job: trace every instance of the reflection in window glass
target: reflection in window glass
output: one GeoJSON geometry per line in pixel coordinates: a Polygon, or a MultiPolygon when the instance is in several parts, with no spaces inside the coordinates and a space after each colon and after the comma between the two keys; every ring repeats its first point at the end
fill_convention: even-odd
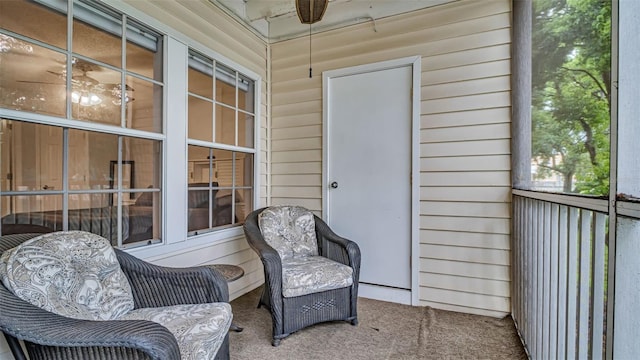
{"type": "Polygon", "coordinates": [[[255,125],[254,120],[254,116],[244,113],[238,112],[238,146],[247,147],[251,148],[254,147],[254,131],[255,125]]]}
{"type": "Polygon", "coordinates": [[[189,99],[188,134],[189,147],[188,157],[189,235],[196,235],[223,228],[240,225],[252,208],[253,200],[253,154],[255,126],[254,101],[254,81],[230,68],[219,63],[191,49],[189,55],[188,79],[189,99]]]}
{"type": "MultiPolygon", "coordinates": [[[[61,49],[66,49],[67,36],[66,3],[61,1],[55,4],[56,7],[48,7],[29,0],[15,0],[7,1],[0,1],[0,28],[5,29],[48,44],[52,45],[61,49]],[[35,19],[37,22],[38,26],[24,26],[27,24],[33,23],[35,19]]],[[[0,39],[4,40],[10,46],[12,51],[20,46],[14,43],[11,37],[0,34],[0,39]]]]}
{"type": "Polygon", "coordinates": [[[72,109],[72,115],[74,119],[119,126],[121,121],[121,107],[115,104],[111,91],[107,89],[110,83],[119,82],[121,77],[121,73],[80,58],[73,58],[72,63],[72,67],[74,74],[71,81],[72,85],[71,97],[72,109]]]}
{"type": "Polygon", "coordinates": [[[129,20],[127,30],[127,41],[126,45],[127,59],[126,67],[128,71],[141,75],[156,81],[162,81],[163,72],[162,63],[162,52],[163,42],[162,37],[158,35],[143,25],[132,20],[129,20]]]}
{"type": "Polygon", "coordinates": [[[156,83],[131,76],[127,76],[126,80],[125,91],[121,91],[120,83],[111,91],[112,99],[112,103],[119,106],[124,102],[126,117],[125,127],[130,128],[158,133],[162,131],[162,95],[163,89],[161,85],[156,83]]]}
{"type": "Polygon", "coordinates": [[[188,99],[188,138],[211,142],[213,139],[213,103],[210,101],[195,97],[190,95],[188,99]]]}
{"type": "Polygon", "coordinates": [[[188,80],[189,92],[201,96],[205,97],[208,99],[213,99],[213,68],[212,64],[207,62],[194,54],[190,54],[188,74],[188,80]]]}
{"type": "Polygon", "coordinates": [[[66,78],[64,74],[66,67],[66,56],[61,53],[0,33],[0,42],[8,42],[12,47],[5,52],[0,51],[0,107],[29,112],[55,116],[66,116],[66,78]]]}
{"type": "Polygon", "coordinates": [[[114,159],[118,159],[118,136],[116,135],[92,132],[81,130],[69,130],[69,157],[68,168],[69,186],[70,190],[99,189],[110,189],[110,162],[114,159]]]}
{"type": "Polygon", "coordinates": [[[234,107],[236,106],[236,72],[227,67],[217,63],[216,68],[216,101],[234,107]]]}
{"type": "Polygon", "coordinates": [[[146,131],[142,136],[158,137],[163,129],[163,36],[149,28],[98,1],[0,1],[0,107],[24,112],[25,122],[2,119],[0,123],[0,153],[2,224],[8,224],[11,216],[22,224],[43,226],[50,230],[85,230],[104,236],[115,246],[141,245],[161,241],[162,160],[163,141],[130,137],[124,128],[146,131]],[[82,129],[72,120],[64,127],[39,124],[43,122],[59,123],[59,119],[32,117],[30,112],[83,121],[82,129]],[[71,33],[67,33],[68,13],[73,13],[71,33]],[[72,48],[67,50],[67,40],[71,36],[72,48]],[[74,11],[67,11],[67,3],[72,4],[74,11]],[[32,39],[42,42],[47,46],[38,46],[32,39]]]}
{"type": "Polygon", "coordinates": [[[238,91],[238,109],[251,113],[255,112],[254,111],[254,82],[241,74],[239,78],[238,91]]]}
{"type": "Polygon", "coordinates": [[[73,26],[73,51],[77,53],[116,67],[122,67],[121,61],[122,57],[122,34],[121,30],[122,26],[122,22],[121,17],[117,14],[104,8],[95,12],[100,16],[87,17],[82,3],[76,1],[74,9],[78,14],[74,17],[73,26]],[[109,31],[100,28],[99,25],[109,24],[109,31]],[[78,16],[83,16],[83,20],[78,19],[78,16]],[[93,24],[87,22],[92,20],[93,24]]]}
{"type": "Polygon", "coordinates": [[[215,142],[223,144],[236,145],[235,139],[236,131],[236,112],[234,109],[221,105],[216,105],[216,117],[215,142]]]}
{"type": "Polygon", "coordinates": [[[2,214],[0,221],[0,226],[2,235],[15,233],[42,232],[60,231],[63,230],[62,210],[62,195],[20,195],[10,196],[4,195],[1,200],[2,214]]]}
{"type": "Polygon", "coordinates": [[[579,2],[534,0],[532,39],[532,188],[536,190],[597,195],[604,195],[609,193],[609,132],[611,101],[610,79],[611,75],[611,1],[588,0],[579,2]]]}
{"type": "Polygon", "coordinates": [[[58,191],[62,190],[63,168],[63,132],[61,128],[25,122],[2,120],[3,131],[0,135],[2,155],[2,179],[9,179],[2,181],[2,191],[58,191]]]}

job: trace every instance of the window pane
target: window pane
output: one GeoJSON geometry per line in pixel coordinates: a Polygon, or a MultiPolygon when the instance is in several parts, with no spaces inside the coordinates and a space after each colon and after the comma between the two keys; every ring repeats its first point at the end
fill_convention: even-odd
{"type": "Polygon", "coordinates": [[[62,190],[63,133],[61,128],[30,123],[5,120],[5,132],[1,133],[3,156],[3,160],[7,160],[8,164],[2,166],[2,178],[10,180],[2,181],[2,191],[40,191],[44,190],[51,191],[62,190]],[[6,158],[3,151],[7,151],[6,158]]]}
{"type": "Polygon", "coordinates": [[[235,140],[235,134],[236,130],[235,125],[236,110],[220,105],[216,105],[216,135],[215,142],[219,143],[232,145],[236,145],[235,140]]]}
{"type": "Polygon", "coordinates": [[[209,99],[213,99],[213,85],[212,68],[210,69],[207,68],[207,64],[197,63],[198,69],[190,66],[188,70],[188,80],[189,92],[205,97],[209,99]],[[207,72],[203,71],[205,70],[210,70],[207,72]]]}
{"type": "Polygon", "coordinates": [[[598,195],[608,194],[609,168],[609,148],[611,53],[611,1],[558,2],[535,0],[533,4],[532,45],[532,189],[598,195]]]}
{"type": "Polygon", "coordinates": [[[207,141],[213,141],[213,103],[189,95],[188,114],[188,137],[192,139],[207,141]]]}
{"type": "Polygon", "coordinates": [[[208,148],[189,145],[188,148],[188,180],[189,186],[207,186],[215,177],[215,172],[213,168],[216,164],[215,157],[213,157],[214,161],[210,161],[210,159],[213,155],[213,151],[208,148]]]}
{"type": "MultiPolygon", "coordinates": [[[[67,33],[66,16],[66,2],[59,2],[56,4],[59,8],[55,10],[31,1],[23,0],[14,0],[10,1],[0,1],[0,27],[66,50],[66,37],[67,33]],[[32,23],[36,18],[38,26],[27,26],[32,23]]],[[[12,41],[3,35],[0,35],[0,49],[7,45],[11,46],[12,41]]],[[[5,50],[0,50],[1,54],[5,50]]]]}
{"type": "Polygon", "coordinates": [[[71,99],[72,107],[72,115],[74,119],[119,126],[121,117],[120,107],[114,104],[111,92],[109,89],[113,83],[119,83],[121,78],[121,73],[119,72],[79,58],[74,58],[72,62],[73,69],[71,99]]]}
{"type": "Polygon", "coordinates": [[[232,216],[233,212],[233,205],[232,191],[228,189],[221,189],[216,193],[212,217],[213,228],[214,227],[229,225],[235,220],[232,216]]]}
{"type": "Polygon", "coordinates": [[[84,55],[116,67],[122,67],[122,23],[121,16],[105,8],[86,10],[86,6],[79,3],[75,3],[74,12],[81,11],[74,17],[73,26],[73,52],[84,55]],[[82,21],[77,17],[82,16],[82,21]],[[87,14],[88,10],[92,14],[87,14]]]}
{"type": "Polygon", "coordinates": [[[254,120],[254,116],[239,112],[238,115],[239,120],[238,123],[238,146],[249,147],[251,148],[254,147],[254,126],[255,128],[254,120]]]}
{"type": "Polygon", "coordinates": [[[46,232],[63,230],[62,215],[62,195],[20,195],[16,196],[2,196],[2,235],[13,233],[46,232]]]}
{"type": "Polygon", "coordinates": [[[221,187],[229,187],[233,186],[233,154],[231,151],[223,150],[215,150],[216,168],[217,175],[216,179],[221,187]]]}
{"type": "Polygon", "coordinates": [[[157,191],[145,192],[125,194],[123,199],[136,199],[131,205],[124,207],[123,216],[123,228],[127,229],[123,232],[123,244],[126,245],[142,241],[161,238],[160,230],[161,202],[160,200],[161,192],[157,191]]]}
{"type": "Polygon", "coordinates": [[[249,187],[253,186],[253,154],[237,153],[239,152],[235,153],[236,161],[236,168],[235,187],[249,187]]]}
{"type": "Polygon", "coordinates": [[[69,130],[69,159],[68,163],[69,189],[72,190],[95,189],[94,190],[110,188],[110,162],[118,159],[118,137],[115,135],[84,131],[82,130],[69,130]]]}
{"type": "Polygon", "coordinates": [[[216,68],[216,101],[234,107],[236,106],[236,72],[231,69],[217,63],[216,68]]]}
{"type": "Polygon", "coordinates": [[[236,215],[238,223],[244,223],[245,219],[251,211],[253,211],[252,201],[253,197],[253,189],[241,189],[236,192],[239,196],[236,202],[236,215]]]}
{"type": "Polygon", "coordinates": [[[122,181],[123,189],[159,189],[161,182],[161,143],[155,140],[151,140],[129,137],[123,137],[122,145],[123,149],[122,160],[122,181]]]}
{"type": "Polygon", "coordinates": [[[210,220],[210,210],[211,212],[210,200],[212,195],[210,190],[188,190],[188,231],[195,231],[210,228],[209,222],[210,220]]]}
{"type": "MultiPolygon", "coordinates": [[[[162,100],[163,86],[131,76],[126,76],[126,95],[124,96],[127,116],[127,120],[126,127],[141,130],[160,133],[162,130],[162,100]]],[[[114,97],[113,104],[121,105],[122,100],[122,94],[120,87],[111,90],[114,97]]]]}
{"type": "Polygon", "coordinates": [[[29,43],[25,42],[0,34],[0,49],[4,41],[8,41],[12,48],[5,52],[0,50],[0,107],[11,109],[57,116],[65,116],[66,110],[65,103],[66,99],[65,82],[66,55],[29,43]]]}
{"type": "Polygon", "coordinates": [[[247,112],[251,113],[255,113],[254,106],[254,81],[242,75],[240,75],[239,87],[238,108],[247,112]]]}
{"type": "Polygon", "coordinates": [[[163,45],[162,36],[139,24],[129,20],[127,28],[127,41],[126,45],[127,71],[134,72],[157,81],[162,81],[162,54],[163,45]]]}

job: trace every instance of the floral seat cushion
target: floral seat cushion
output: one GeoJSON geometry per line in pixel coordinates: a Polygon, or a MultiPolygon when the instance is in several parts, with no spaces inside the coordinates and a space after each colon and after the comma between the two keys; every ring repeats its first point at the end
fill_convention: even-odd
{"type": "Polygon", "coordinates": [[[5,286],[17,296],[30,303],[53,313],[72,318],[90,320],[109,320],[117,318],[133,309],[134,305],[130,284],[121,269],[111,244],[103,237],[83,231],[68,231],[51,233],[33,238],[12,249],[5,251],[0,259],[0,275],[5,286]]]}
{"type": "Polygon", "coordinates": [[[266,242],[277,251],[281,259],[283,260],[295,257],[314,256],[318,254],[317,240],[315,232],[315,223],[313,213],[302,207],[296,206],[274,206],[264,210],[260,213],[258,221],[261,232],[266,242]]]}
{"type": "Polygon", "coordinates": [[[321,256],[308,256],[287,259],[282,261],[282,276],[283,278],[282,289],[284,297],[295,297],[323,291],[341,288],[353,285],[353,269],[346,265],[342,264],[321,256]]]}
{"type": "Polygon", "coordinates": [[[97,235],[82,231],[68,231],[51,233],[28,240],[16,247],[4,252],[0,258],[0,276],[5,286],[17,296],[34,305],[62,316],[87,320],[149,320],[163,325],[176,337],[183,360],[213,359],[224,340],[232,321],[232,312],[229,303],[213,303],[178,305],[168,307],[135,309],[130,284],[121,269],[114,250],[107,240],[97,235]]]}
{"type": "Polygon", "coordinates": [[[227,303],[206,303],[202,304],[176,305],[165,307],[136,309],[121,317],[122,320],[149,320],[163,325],[175,336],[179,346],[182,360],[213,359],[223,342],[230,326],[232,318],[231,306],[227,303]]]}

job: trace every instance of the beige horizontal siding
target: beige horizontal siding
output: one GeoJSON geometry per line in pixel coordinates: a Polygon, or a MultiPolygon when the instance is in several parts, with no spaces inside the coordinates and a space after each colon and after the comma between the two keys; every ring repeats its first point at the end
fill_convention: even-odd
{"type": "Polygon", "coordinates": [[[460,111],[448,113],[428,114],[421,115],[421,129],[433,128],[451,127],[503,123],[509,123],[511,115],[510,108],[506,107],[499,108],[477,109],[466,111],[460,111]]]}
{"type": "Polygon", "coordinates": [[[421,56],[420,149],[420,304],[461,311],[501,316],[509,312],[510,220],[510,146],[511,130],[510,89],[511,17],[509,0],[463,1],[377,20],[375,32],[371,24],[362,24],[313,35],[311,64],[314,76],[309,78],[309,38],[305,37],[276,43],[271,46],[272,62],[272,176],[272,202],[306,205],[317,211],[322,211],[322,72],[353,66],[417,55],[421,56]]]}
{"type": "Polygon", "coordinates": [[[420,230],[420,236],[423,244],[449,245],[454,246],[459,246],[474,247],[510,250],[510,235],[504,234],[490,234],[466,232],[439,230],[424,230],[420,230]]]}
{"type": "MultiPolygon", "coordinates": [[[[261,103],[257,104],[261,113],[259,134],[260,160],[258,177],[260,182],[256,189],[259,197],[258,206],[264,206],[268,203],[267,194],[270,186],[268,172],[269,131],[268,114],[270,110],[267,97],[269,86],[267,72],[267,44],[219,9],[207,1],[178,0],[174,1],[148,1],[124,0],[127,4],[145,13],[194,41],[190,46],[198,48],[202,45],[259,75],[262,79],[261,90],[261,103]]],[[[245,272],[245,276],[230,284],[230,298],[235,298],[261,285],[264,281],[261,262],[242,236],[203,247],[164,257],[154,258],[153,262],[164,265],[181,267],[213,263],[227,263],[241,266],[245,272]]]]}

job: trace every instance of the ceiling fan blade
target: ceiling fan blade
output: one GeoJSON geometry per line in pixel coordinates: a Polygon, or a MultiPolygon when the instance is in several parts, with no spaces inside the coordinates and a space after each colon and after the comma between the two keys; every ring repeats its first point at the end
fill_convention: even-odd
{"type": "Polygon", "coordinates": [[[56,72],[49,70],[46,71],[46,72],[60,77],[64,78],[65,75],[62,73],[56,72]]]}
{"type": "Polygon", "coordinates": [[[16,80],[16,82],[23,83],[39,84],[52,85],[66,85],[63,83],[56,83],[50,82],[36,81],[18,80],[16,80]]]}
{"type": "MultiPolygon", "coordinates": [[[[120,89],[121,85],[120,83],[102,83],[101,85],[108,89],[120,89]]],[[[135,91],[133,88],[126,84],[125,85],[125,91],[135,91]]]]}

